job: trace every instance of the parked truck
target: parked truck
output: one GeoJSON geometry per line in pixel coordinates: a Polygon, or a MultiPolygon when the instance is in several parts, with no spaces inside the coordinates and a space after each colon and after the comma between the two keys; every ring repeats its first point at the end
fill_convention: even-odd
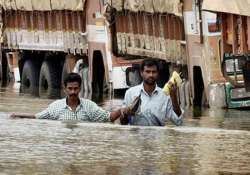
{"type": "Polygon", "coordinates": [[[162,87],[167,81],[172,71],[182,72],[183,84],[179,87],[181,106],[190,106],[190,95],[194,106],[200,106],[205,103],[211,106],[231,107],[226,101],[228,97],[225,88],[227,77],[224,73],[221,47],[221,30],[217,26],[219,18],[217,14],[202,11],[202,0],[71,0],[69,4],[66,0],[29,0],[25,1],[17,0],[1,0],[1,54],[0,79],[3,84],[8,81],[8,72],[12,72],[16,80],[21,82],[22,92],[49,98],[60,96],[62,80],[65,74],[72,71],[78,59],[88,60],[88,81],[92,89],[93,94],[100,93],[107,87],[111,89],[123,89],[140,83],[139,64],[144,58],[154,58],[159,60],[160,68],[160,76],[158,84],[162,87]]]}
{"type": "Polygon", "coordinates": [[[233,0],[229,2],[225,0],[205,0],[203,5],[203,9],[207,11],[214,12],[217,16],[217,28],[220,28],[222,35],[220,42],[220,62],[222,71],[226,81],[225,86],[225,90],[227,106],[230,108],[249,107],[250,105],[250,59],[249,55],[250,47],[250,15],[249,11],[250,7],[250,2],[243,0],[233,0]]]}
{"type": "MultiPolygon", "coordinates": [[[[250,99],[248,74],[249,70],[248,59],[246,56],[248,50],[244,50],[240,56],[245,55],[245,61],[241,63],[241,71],[239,71],[235,60],[235,64],[226,63],[225,56],[239,55],[229,50],[225,50],[225,42],[226,34],[224,30],[225,26],[222,22],[226,20],[221,17],[221,13],[212,13],[209,11],[203,11],[202,6],[205,8],[208,4],[223,10],[223,4],[230,4],[229,10],[235,5],[224,1],[219,3],[215,2],[198,0],[153,0],[149,1],[141,0],[137,1],[133,0],[113,0],[108,3],[116,10],[110,12],[113,14],[110,16],[111,32],[116,32],[116,35],[112,34],[112,41],[113,54],[124,56],[157,58],[163,60],[168,64],[165,69],[171,74],[172,70],[177,67],[179,71],[184,73],[184,77],[190,82],[192,102],[194,106],[200,107],[204,105],[212,107],[226,107],[230,108],[249,107],[249,99],[250,99]],[[236,81],[232,81],[232,77],[225,73],[229,69],[231,69],[231,73],[236,81]]],[[[189,102],[189,96],[188,89],[185,85],[180,88],[180,99],[181,103],[188,106],[189,102]]],[[[160,79],[164,82],[170,77],[165,73],[160,79]]],[[[242,0],[240,7],[238,6],[237,10],[245,6],[242,0]]],[[[247,33],[240,35],[243,41],[247,33]]],[[[247,31],[246,26],[242,25],[243,31],[247,31]]],[[[234,27],[233,30],[242,31],[234,27]]],[[[243,42],[238,39],[238,44],[243,42]]],[[[237,1],[233,3],[241,3],[237,1]]],[[[247,11],[246,7],[243,11],[247,11]]]]}
{"type": "Polygon", "coordinates": [[[21,81],[21,91],[24,93],[29,93],[35,95],[39,95],[42,97],[51,97],[51,98],[60,96],[61,80],[64,72],[70,71],[76,55],[83,57],[87,55],[87,50],[86,25],[86,13],[82,13],[86,10],[85,1],[72,0],[70,4],[67,0],[61,1],[53,1],[47,0],[39,1],[27,0],[23,1],[7,0],[3,0],[1,3],[1,64],[2,85],[7,83],[9,75],[14,75],[16,81],[21,81]]]}

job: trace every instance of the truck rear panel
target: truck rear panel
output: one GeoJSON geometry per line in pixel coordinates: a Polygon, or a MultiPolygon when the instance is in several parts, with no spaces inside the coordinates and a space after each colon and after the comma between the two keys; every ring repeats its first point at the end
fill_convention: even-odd
{"type": "Polygon", "coordinates": [[[111,4],[116,10],[114,21],[113,32],[114,33],[113,42],[114,51],[121,56],[129,56],[146,57],[157,58],[165,60],[169,62],[177,62],[186,63],[185,51],[185,47],[181,44],[185,39],[183,22],[181,17],[181,13],[178,13],[178,5],[180,5],[180,1],[175,1],[171,2],[161,1],[160,0],[156,1],[141,2],[133,1],[135,4],[139,2],[138,7],[131,2],[123,3],[122,1],[116,0],[111,4]],[[167,8],[161,8],[164,6],[167,8]]]}
{"type": "Polygon", "coordinates": [[[84,8],[83,1],[74,0],[71,5],[63,1],[50,0],[42,1],[36,1],[17,1],[14,3],[8,3],[8,1],[2,1],[3,13],[2,11],[3,31],[3,47],[9,49],[32,50],[59,51],[82,54],[86,53],[87,47],[87,42],[85,34],[86,29],[84,8]]]}

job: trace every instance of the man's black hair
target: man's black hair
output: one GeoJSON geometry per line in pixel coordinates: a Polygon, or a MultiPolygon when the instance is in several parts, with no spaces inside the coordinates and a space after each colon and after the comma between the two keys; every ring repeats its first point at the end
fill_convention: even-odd
{"type": "Polygon", "coordinates": [[[67,74],[64,80],[64,85],[66,88],[67,83],[78,82],[80,87],[81,85],[82,80],[79,74],[75,73],[70,73],[68,74],[67,74]]]}
{"type": "Polygon", "coordinates": [[[141,64],[140,69],[142,73],[144,71],[144,67],[146,66],[149,67],[156,66],[158,72],[159,70],[159,64],[157,60],[156,59],[149,58],[145,59],[144,59],[141,64]]]}

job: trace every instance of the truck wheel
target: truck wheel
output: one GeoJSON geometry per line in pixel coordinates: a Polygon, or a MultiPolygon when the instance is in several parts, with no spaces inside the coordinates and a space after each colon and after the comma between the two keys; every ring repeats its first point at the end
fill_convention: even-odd
{"type": "Polygon", "coordinates": [[[2,64],[0,62],[0,86],[2,83],[2,76],[3,78],[2,73],[2,64]]]}
{"type": "Polygon", "coordinates": [[[0,87],[6,87],[8,84],[10,79],[9,74],[9,69],[7,60],[6,55],[5,53],[2,53],[2,58],[0,60],[1,61],[0,66],[0,87]]]}
{"type": "Polygon", "coordinates": [[[42,98],[52,98],[50,99],[58,98],[60,97],[61,79],[61,70],[54,62],[44,61],[41,68],[39,82],[39,96],[42,98]]]}
{"type": "Polygon", "coordinates": [[[66,79],[67,74],[71,73],[70,72],[67,68],[65,64],[64,65],[62,71],[62,83],[61,81],[62,85],[64,82],[65,77],[66,79]]]}
{"type": "Polygon", "coordinates": [[[38,86],[39,70],[37,66],[35,66],[35,65],[31,60],[27,60],[24,64],[22,75],[21,84],[21,92],[26,94],[28,93],[34,95],[38,95],[38,86]]]}
{"type": "Polygon", "coordinates": [[[66,95],[64,91],[64,80],[68,73],[70,73],[68,69],[67,68],[66,64],[64,64],[62,71],[62,73],[61,84],[63,88],[61,90],[61,97],[66,97],[66,95]]]}

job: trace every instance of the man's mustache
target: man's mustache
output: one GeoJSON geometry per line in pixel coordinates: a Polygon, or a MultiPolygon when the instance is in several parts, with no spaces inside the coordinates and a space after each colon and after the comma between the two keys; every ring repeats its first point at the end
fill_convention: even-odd
{"type": "Polygon", "coordinates": [[[151,77],[147,79],[151,81],[156,81],[156,79],[151,77]]]}
{"type": "Polygon", "coordinates": [[[70,97],[77,96],[77,94],[69,94],[70,97]]]}

